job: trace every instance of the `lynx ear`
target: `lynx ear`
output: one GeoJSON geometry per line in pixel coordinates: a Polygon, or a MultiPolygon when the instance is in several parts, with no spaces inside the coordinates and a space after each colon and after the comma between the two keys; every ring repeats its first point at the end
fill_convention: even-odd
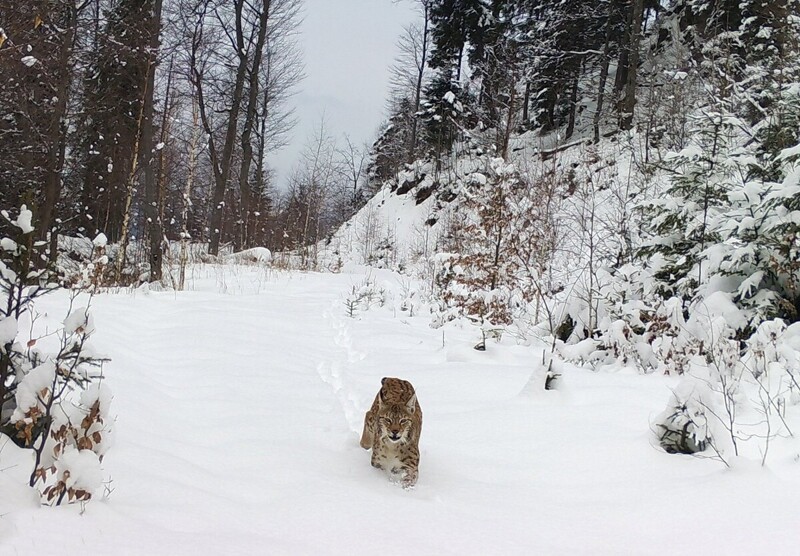
{"type": "Polygon", "coordinates": [[[383,377],[381,380],[381,384],[384,385],[385,385],[386,381],[390,378],[386,377],[383,377]]]}
{"type": "Polygon", "coordinates": [[[413,394],[407,403],[407,408],[409,412],[413,414],[415,411],[417,397],[416,399],[416,394],[413,394]]]}

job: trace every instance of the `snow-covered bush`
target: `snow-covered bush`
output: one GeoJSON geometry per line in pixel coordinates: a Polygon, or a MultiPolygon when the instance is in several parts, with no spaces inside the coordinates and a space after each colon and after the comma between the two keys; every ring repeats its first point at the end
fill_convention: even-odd
{"type": "Polygon", "coordinates": [[[16,219],[12,219],[7,210],[0,213],[6,221],[9,229],[15,232],[15,237],[1,237],[0,242],[0,294],[2,298],[0,305],[0,426],[5,426],[13,408],[14,396],[23,371],[28,362],[22,347],[16,343],[20,318],[27,310],[32,301],[56,286],[48,282],[49,275],[46,268],[36,268],[37,250],[43,246],[33,243],[32,213],[23,205],[16,219]]]}
{"type": "Polygon", "coordinates": [[[779,317],[789,323],[800,320],[800,226],[798,196],[800,185],[800,67],[796,37],[800,27],[800,19],[791,15],[797,4],[773,10],[763,9],[766,4],[747,1],[739,6],[747,15],[732,27],[697,44],[698,73],[704,80],[703,94],[689,118],[690,137],[683,148],[666,156],[662,166],[671,178],[665,194],[643,203],[650,235],[640,252],[653,270],[663,297],[679,296],[688,303],[724,290],[744,313],[745,321],[737,331],[741,339],[749,337],[762,322],[779,317]]]}
{"type": "Polygon", "coordinates": [[[351,290],[344,300],[345,312],[348,317],[355,318],[362,311],[366,311],[375,306],[383,306],[387,301],[388,293],[386,289],[379,287],[371,276],[367,276],[358,284],[352,286],[351,290]]]}
{"type": "Polygon", "coordinates": [[[784,402],[793,405],[800,405],[800,384],[798,380],[800,373],[800,323],[795,323],[787,327],[782,321],[775,320],[762,323],[755,332],[747,341],[747,349],[742,360],[742,364],[755,379],[772,375],[778,375],[786,382],[779,387],[780,392],[785,396],[784,402]]]}
{"type": "Polygon", "coordinates": [[[788,327],[780,320],[764,321],[743,344],[736,337],[746,317],[743,311],[736,307],[730,295],[719,292],[703,302],[696,302],[689,310],[690,317],[670,343],[671,362],[682,361],[684,380],[672,397],[666,410],[655,421],[662,447],[671,452],[694,453],[710,447],[716,457],[727,464],[732,456],[756,457],[765,463],[771,443],[776,438],[793,435],[785,415],[788,411],[800,401],[800,390],[797,379],[797,367],[800,360],[800,324],[788,327]]]}
{"type": "Polygon", "coordinates": [[[141,243],[131,242],[128,246],[129,254],[126,260],[126,266],[122,269],[123,279],[117,279],[116,261],[120,255],[120,245],[110,244],[105,234],[100,233],[92,239],[81,236],[70,236],[60,235],[58,239],[58,256],[53,269],[60,283],[66,287],[78,289],[89,289],[96,291],[101,288],[110,287],[126,284],[137,283],[143,271],[141,260],[141,243]]]}
{"type": "MultiPolygon", "coordinates": [[[[737,304],[747,311],[749,333],[763,321],[779,317],[793,323],[800,319],[800,216],[800,144],[775,154],[754,158],[751,164],[757,174],[729,193],[730,206],[716,223],[725,241],[708,249],[709,271],[727,281],[726,288],[734,293],[737,304]]],[[[800,104],[799,92],[794,104],[800,104]]]]}
{"type": "MultiPolygon", "coordinates": [[[[0,316],[0,406],[0,431],[21,447],[32,451],[34,464],[30,474],[29,486],[34,487],[48,504],[89,500],[100,485],[102,475],[100,463],[111,442],[111,420],[108,413],[111,395],[102,378],[102,358],[93,352],[88,342],[95,329],[87,307],[73,308],[78,293],[73,294],[69,312],[59,331],[36,334],[34,326],[39,316],[34,313],[33,301],[56,287],[48,281],[56,277],[45,265],[44,257],[37,257],[38,244],[33,242],[31,213],[24,205],[15,220],[3,213],[11,225],[19,230],[18,239],[3,238],[0,242],[0,294],[4,300],[0,316]],[[24,318],[32,331],[29,338],[21,337],[19,323],[24,318]]],[[[91,285],[93,274],[90,268],[83,277],[91,285]]]]}
{"type": "Polygon", "coordinates": [[[709,394],[702,384],[686,380],[673,391],[666,408],[655,420],[656,435],[661,446],[669,453],[693,454],[704,451],[712,440],[709,428],[709,420],[706,412],[708,405],[709,394]]]}
{"type": "Polygon", "coordinates": [[[487,334],[500,334],[527,311],[528,305],[541,296],[543,268],[550,254],[551,244],[543,238],[549,227],[536,209],[543,199],[537,198],[535,188],[522,177],[515,167],[501,158],[488,159],[488,170],[470,173],[463,184],[463,200],[458,213],[451,216],[450,228],[444,238],[447,252],[438,254],[435,280],[442,306],[434,318],[434,324],[441,324],[457,317],[465,318],[480,328],[484,345],[487,334]]]}
{"type": "Polygon", "coordinates": [[[272,254],[270,250],[264,247],[256,247],[233,253],[222,257],[222,260],[227,263],[252,265],[269,264],[272,260],[272,254]]]}
{"type": "Polygon", "coordinates": [[[688,145],[678,152],[670,153],[665,161],[670,171],[670,184],[664,195],[649,199],[643,208],[647,215],[646,228],[651,234],[640,251],[640,257],[647,259],[657,281],[659,291],[665,298],[675,296],[691,301],[707,277],[708,270],[704,262],[706,249],[721,240],[719,229],[714,224],[728,204],[727,194],[735,188],[747,168],[746,154],[737,149],[742,121],[723,107],[727,104],[719,103],[712,108],[706,107],[698,109],[691,119],[692,135],[688,145]]]}
{"type": "Polygon", "coordinates": [[[110,269],[109,264],[109,258],[106,252],[108,241],[104,233],[99,233],[92,242],[92,252],[88,262],[81,269],[81,278],[77,285],[80,288],[91,288],[95,291],[100,287],[107,283],[107,274],[110,269]]]}
{"type": "Polygon", "coordinates": [[[710,314],[704,319],[705,329],[698,325],[698,319],[686,323],[680,334],[673,337],[669,343],[669,365],[677,365],[683,377],[681,382],[672,394],[666,408],[656,419],[654,423],[659,443],[667,452],[690,454],[712,449],[716,457],[724,462],[731,447],[738,455],[738,434],[737,411],[740,401],[741,370],[737,363],[738,352],[737,343],[729,338],[732,329],[726,325],[720,314],[710,314]]]}
{"type": "Polygon", "coordinates": [[[48,503],[59,505],[66,497],[67,502],[89,500],[102,484],[101,462],[113,440],[109,410],[112,394],[105,383],[95,383],[81,393],[77,400],[70,405],[60,404],[58,410],[53,412],[50,434],[43,457],[36,471],[36,486],[48,503]]]}
{"type": "Polygon", "coordinates": [[[408,314],[408,316],[413,317],[419,313],[421,307],[425,305],[424,294],[419,284],[415,281],[404,279],[400,281],[400,289],[398,298],[400,311],[408,314]]]}

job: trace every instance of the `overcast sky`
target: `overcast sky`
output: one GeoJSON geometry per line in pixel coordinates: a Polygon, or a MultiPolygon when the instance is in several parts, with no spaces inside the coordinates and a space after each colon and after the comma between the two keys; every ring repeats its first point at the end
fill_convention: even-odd
{"type": "Polygon", "coordinates": [[[381,123],[385,117],[385,100],[387,95],[390,67],[396,54],[395,45],[404,25],[417,19],[411,0],[396,3],[391,0],[305,0],[304,18],[301,28],[300,46],[304,54],[306,79],[301,83],[298,94],[292,99],[299,122],[293,133],[291,145],[269,156],[269,163],[277,172],[277,185],[282,188],[304,144],[317,126],[323,114],[330,134],[339,137],[346,133],[356,142],[372,142],[381,123]]]}

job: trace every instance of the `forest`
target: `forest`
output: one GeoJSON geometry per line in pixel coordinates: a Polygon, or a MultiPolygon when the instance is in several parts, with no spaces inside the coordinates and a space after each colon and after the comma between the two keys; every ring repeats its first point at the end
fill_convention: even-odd
{"type": "MultiPolygon", "coordinates": [[[[146,296],[180,292],[252,295],[271,328],[254,340],[259,321],[244,302],[236,309],[251,326],[242,334],[222,307],[239,301],[198,297],[221,311],[226,344],[281,341],[261,357],[303,366],[306,347],[319,360],[307,365],[328,388],[350,434],[380,370],[360,361],[390,366],[397,360],[444,402],[453,389],[434,378],[440,366],[449,378],[472,377],[462,389],[475,399],[487,394],[509,420],[519,411],[541,427],[551,409],[568,428],[536,430],[554,443],[591,421],[596,401],[601,422],[629,414],[650,441],[628,436],[613,449],[638,451],[638,444],[666,453],[738,471],[742,461],[789,466],[800,460],[793,431],[800,425],[800,7],[800,0],[405,0],[417,16],[399,35],[387,89],[385,121],[365,146],[319,122],[287,178],[278,181],[270,158],[296,134],[295,94],[303,88],[302,0],[0,0],[0,284],[5,308],[0,311],[0,436],[35,454],[30,483],[48,504],[90,500],[91,490],[65,480],[59,457],[70,452],[76,470],[92,466],[94,491],[112,430],[103,370],[108,358],[88,347],[96,326],[78,298],[89,294],[102,310],[134,311],[120,292],[146,296]],[[69,297],[69,317],[45,332],[35,309],[56,290],[69,297]],[[329,344],[301,343],[304,326],[329,344]],[[283,358],[282,345],[293,346],[298,358],[283,358]],[[607,396],[595,379],[619,389],[607,396]],[[67,400],[75,401],[61,416],[54,409],[67,400]]],[[[597,436],[580,444],[605,453],[597,438],[630,425],[616,420],[614,427],[591,429],[597,436]]],[[[150,338],[144,313],[134,313],[139,333],[165,355],[171,349],[150,338]]],[[[497,487],[494,464],[471,461],[480,476],[497,487]]],[[[187,302],[184,310],[202,323],[210,317],[187,302]]],[[[110,322],[118,349],[128,334],[110,322]]],[[[231,347],[237,370],[252,363],[231,347]]],[[[667,467],[637,452],[637,463],[667,467]]],[[[530,488],[522,468],[514,485],[530,488]]],[[[318,395],[300,381],[297,391],[318,395]]],[[[527,424],[509,428],[524,435],[527,424]]]]}

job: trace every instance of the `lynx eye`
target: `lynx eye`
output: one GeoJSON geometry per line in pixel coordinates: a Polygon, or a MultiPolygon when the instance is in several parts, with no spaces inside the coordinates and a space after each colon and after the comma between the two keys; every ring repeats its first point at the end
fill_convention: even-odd
{"type": "Polygon", "coordinates": [[[386,426],[392,425],[391,424],[391,420],[387,418],[381,417],[379,420],[380,423],[386,426]]]}
{"type": "Polygon", "coordinates": [[[401,419],[400,424],[406,426],[411,424],[411,420],[409,419],[401,419]]]}

